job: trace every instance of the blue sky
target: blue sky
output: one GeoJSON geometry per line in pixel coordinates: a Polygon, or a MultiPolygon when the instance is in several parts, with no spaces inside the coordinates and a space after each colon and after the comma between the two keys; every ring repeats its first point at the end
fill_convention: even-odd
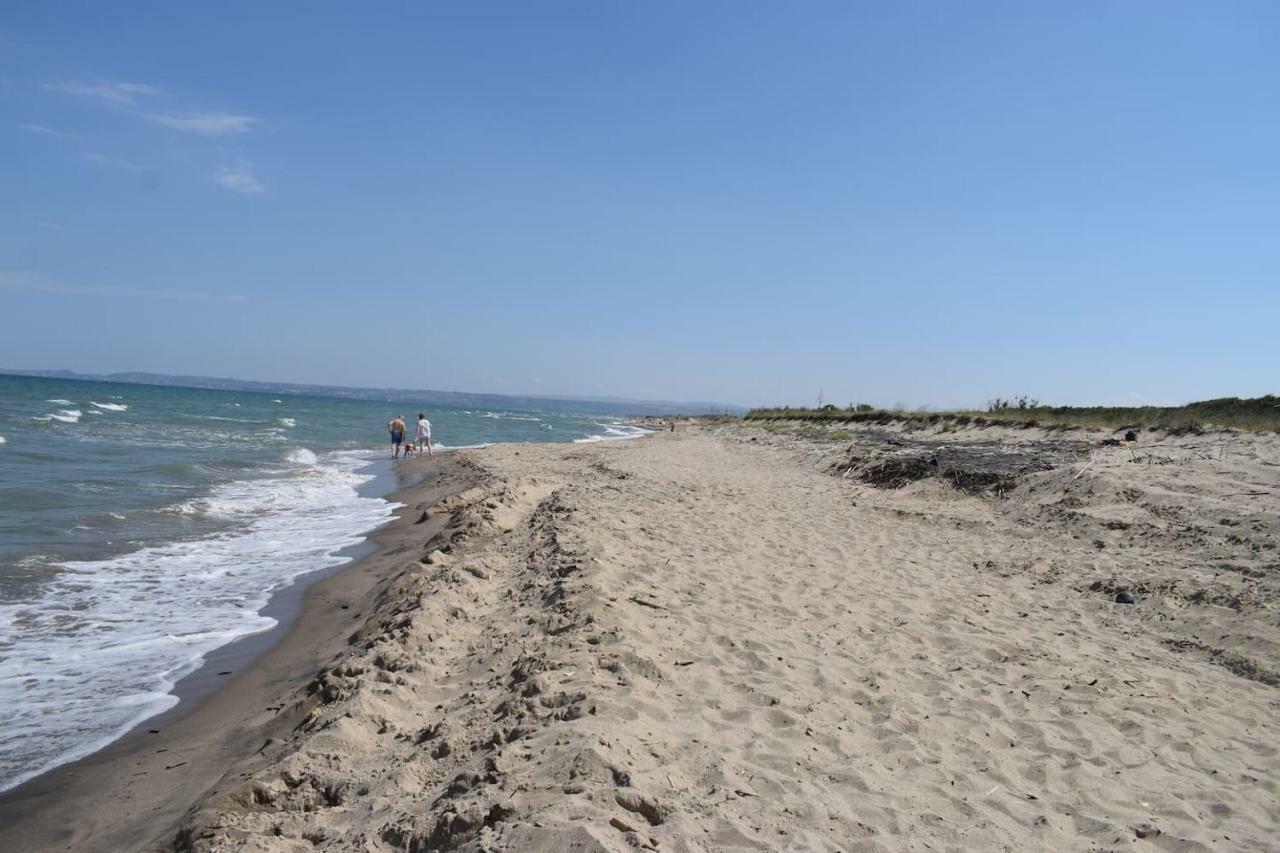
{"type": "Polygon", "coordinates": [[[0,21],[0,367],[155,371],[340,384],[800,404],[814,401],[949,406],[1023,393],[1059,403],[1169,402],[1280,391],[1280,5],[1272,3],[640,3],[132,4],[7,2],[0,21]]]}

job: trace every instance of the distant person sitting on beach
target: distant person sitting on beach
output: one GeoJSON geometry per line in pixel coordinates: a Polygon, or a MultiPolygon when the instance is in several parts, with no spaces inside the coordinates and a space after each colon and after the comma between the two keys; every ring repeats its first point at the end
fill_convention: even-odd
{"type": "Polygon", "coordinates": [[[431,432],[431,426],[430,422],[426,417],[425,413],[419,412],[415,438],[416,438],[418,453],[425,446],[429,456],[432,455],[431,432]]]}
{"type": "Polygon", "coordinates": [[[390,434],[393,454],[393,458],[399,458],[402,443],[404,438],[405,428],[405,423],[404,416],[400,415],[388,422],[388,430],[390,434]]]}

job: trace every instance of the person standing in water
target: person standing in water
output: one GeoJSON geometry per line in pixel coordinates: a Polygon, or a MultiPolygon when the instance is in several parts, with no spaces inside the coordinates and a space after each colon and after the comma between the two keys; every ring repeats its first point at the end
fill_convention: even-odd
{"type": "Polygon", "coordinates": [[[431,434],[431,426],[430,422],[426,417],[425,413],[420,412],[417,419],[415,439],[419,453],[424,444],[428,452],[429,456],[432,455],[431,434]]]}
{"type": "Polygon", "coordinates": [[[405,426],[404,415],[400,415],[389,421],[387,426],[390,434],[392,447],[392,459],[398,459],[399,457],[402,443],[404,438],[405,426]]]}

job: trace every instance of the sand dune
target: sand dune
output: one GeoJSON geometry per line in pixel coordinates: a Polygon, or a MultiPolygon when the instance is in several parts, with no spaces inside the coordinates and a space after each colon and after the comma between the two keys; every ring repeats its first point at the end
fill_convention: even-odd
{"type": "Polygon", "coordinates": [[[405,555],[403,571],[386,589],[373,616],[305,692],[284,698],[302,722],[231,774],[187,818],[175,846],[195,850],[718,850],[1264,850],[1280,836],[1280,713],[1276,551],[1280,448],[1274,437],[1167,439],[1167,462],[1079,452],[1079,440],[997,429],[925,438],[944,475],[950,459],[990,445],[1050,461],[996,487],[961,492],[943,476],[926,476],[887,490],[862,481],[869,467],[909,451],[920,437],[861,430],[847,442],[811,440],[747,429],[692,429],[639,441],[581,446],[499,446],[469,454],[487,474],[484,484],[438,505],[406,509],[446,522],[442,533],[405,555]]]}

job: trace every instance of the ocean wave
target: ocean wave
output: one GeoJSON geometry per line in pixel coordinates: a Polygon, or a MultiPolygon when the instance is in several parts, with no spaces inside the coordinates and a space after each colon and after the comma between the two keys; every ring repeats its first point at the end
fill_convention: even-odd
{"type": "Polygon", "coordinates": [[[478,416],[484,418],[505,420],[524,421],[539,422],[543,419],[539,417],[502,412],[483,412],[478,416]]]}
{"type": "Polygon", "coordinates": [[[4,436],[0,436],[0,445],[4,445],[7,441],[5,437],[4,436]]]}
{"type": "Polygon", "coordinates": [[[482,449],[493,446],[494,442],[487,442],[465,445],[450,446],[433,440],[432,445],[433,452],[437,453],[444,452],[452,452],[462,450],[469,450],[482,449]]]}
{"type": "Polygon", "coordinates": [[[576,443],[593,443],[603,441],[625,440],[638,438],[652,433],[653,431],[638,427],[622,424],[612,424],[596,423],[605,431],[602,433],[590,434],[584,437],[572,440],[576,443]]]}
{"type": "Polygon", "coordinates": [[[139,469],[141,473],[145,475],[148,480],[159,478],[165,481],[171,481],[175,479],[196,483],[207,482],[213,474],[210,468],[201,461],[181,461],[175,460],[156,463],[139,469]]]}
{"type": "Polygon", "coordinates": [[[295,464],[313,466],[318,465],[318,459],[315,453],[306,448],[298,448],[289,452],[286,457],[287,461],[295,464]]]}
{"type": "Polygon", "coordinates": [[[205,515],[207,509],[204,503],[198,499],[196,500],[187,501],[160,508],[157,512],[167,514],[187,516],[201,516],[205,515]]]}
{"type": "Polygon", "coordinates": [[[233,515],[241,521],[233,530],[146,547],[105,560],[61,562],[38,600],[0,605],[0,623],[10,627],[7,652],[0,661],[0,705],[5,708],[6,725],[0,731],[0,791],[105,746],[145,719],[172,707],[178,700],[169,692],[178,680],[198,667],[207,653],[231,640],[272,627],[275,621],[259,612],[274,591],[304,574],[348,562],[340,553],[385,521],[399,505],[361,496],[356,487],[372,478],[360,470],[368,461],[351,454],[327,454],[322,460],[305,451],[316,464],[283,475],[223,483],[193,506],[221,515],[233,515]]]}
{"type": "Polygon", "coordinates": [[[275,399],[271,402],[278,404],[282,404],[280,403],[284,402],[280,399],[275,399]]]}
{"type": "Polygon", "coordinates": [[[59,398],[52,398],[45,401],[57,405],[68,406],[72,405],[72,401],[67,399],[59,398]]]}
{"type": "Polygon", "coordinates": [[[128,404],[91,402],[91,405],[103,410],[114,412],[122,412],[127,411],[129,407],[128,404]]]}
{"type": "Polygon", "coordinates": [[[276,419],[278,423],[285,427],[290,428],[296,427],[296,422],[293,418],[283,417],[276,419]]]}
{"type": "Polygon", "coordinates": [[[72,424],[78,423],[83,413],[80,409],[65,409],[55,413],[34,417],[34,420],[46,422],[53,421],[72,424]]]}

